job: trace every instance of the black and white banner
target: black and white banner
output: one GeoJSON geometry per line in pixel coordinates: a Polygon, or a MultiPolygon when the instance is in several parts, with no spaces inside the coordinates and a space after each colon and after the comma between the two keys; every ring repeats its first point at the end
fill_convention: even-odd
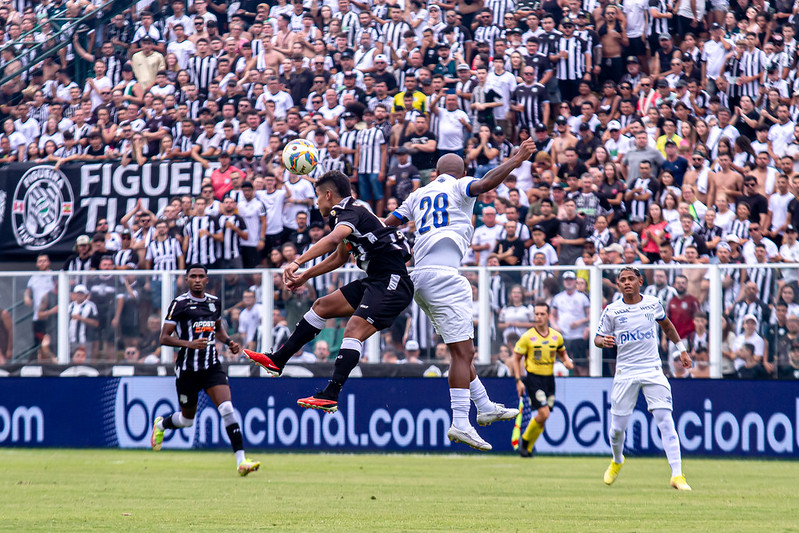
{"type": "Polygon", "coordinates": [[[106,218],[112,230],[140,199],[144,208],[157,213],[175,196],[187,195],[198,196],[206,170],[198,162],[186,161],[123,166],[117,162],[64,164],[59,170],[50,164],[36,164],[16,163],[0,167],[0,252],[4,259],[26,258],[42,250],[57,254],[70,252],[78,235],[94,233],[98,220],[106,218]]]}

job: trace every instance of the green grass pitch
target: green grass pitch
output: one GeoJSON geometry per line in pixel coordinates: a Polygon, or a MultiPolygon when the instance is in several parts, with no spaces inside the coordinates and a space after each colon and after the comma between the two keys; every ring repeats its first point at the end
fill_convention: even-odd
{"type": "Polygon", "coordinates": [[[799,531],[796,497],[799,481],[799,462],[778,461],[685,459],[685,471],[694,492],[680,493],[668,487],[669,473],[665,458],[641,458],[629,457],[614,487],[604,487],[601,478],[609,458],[583,457],[537,457],[531,460],[501,454],[461,455],[369,454],[278,454],[254,451],[251,456],[262,461],[261,470],[243,479],[236,475],[232,454],[219,452],[165,452],[106,450],[52,450],[0,449],[0,531],[135,531],[422,532],[552,532],[609,531],[762,532],[799,531]]]}

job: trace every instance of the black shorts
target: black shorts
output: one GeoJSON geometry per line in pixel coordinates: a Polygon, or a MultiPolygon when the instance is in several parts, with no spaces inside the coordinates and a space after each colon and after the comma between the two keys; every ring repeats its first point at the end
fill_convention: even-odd
{"type": "Polygon", "coordinates": [[[642,37],[638,37],[634,38],[629,38],[629,42],[628,46],[624,50],[624,56],[643,56],[647,54],[646,47],[644,41],[642,37]]]}
{"type": "Polygon", "coordinates": [[[227,375],[220,364],[212,365],[209,369],[196,372],[184,371],[180,369],[176,369],[176,387],[179,403],[183,407],[191,407],[197,405],[199,392],[218,385],[228,385],[227,375]]]}
{"type": "Polygon", "coordinates": [[[368,277],[356,280],[346,285],[340,289],[347,302],[355,309],[353,316],[361,317],[374,326],[378,331],[391,326],[397,316],[407,308],[413,299],[414,288],[410,277],[406,274],[390,274],[382,278],[368,277]]]}
{"type": "Polygon", "coordinates": [[[523,381],[531,401],[531,408],[536,409],[546,406],[552,407],[554,403],[555,391],[555,384],[554,375],[548,375],[546,376],[529,373],[524,377],[523,381]]]}

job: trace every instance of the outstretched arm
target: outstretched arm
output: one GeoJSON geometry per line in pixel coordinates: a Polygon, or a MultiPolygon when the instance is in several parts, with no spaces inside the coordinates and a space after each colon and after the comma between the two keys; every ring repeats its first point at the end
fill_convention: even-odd
{"type": "Polygon", "coordinates": [[[468,194],[474,197],[496,188],[507,178],[510,173],[521,165],[525,161],[529,159],[536,150],[534,140],[531,138],[522,143],[517,152],[512,156],[508,158],[501,164],[490,171],[482,178],[473,182],[469,185],[468,194]]]}
{"type": "Polygon", "coordinates": [[[687,351],[675,327],[669,318],[665,318],[658,322],[663,332],[670,341],[675,344],[680,353],[680,360],[684,368],[690,368],[692,364],[691,356],[687,351]]]}

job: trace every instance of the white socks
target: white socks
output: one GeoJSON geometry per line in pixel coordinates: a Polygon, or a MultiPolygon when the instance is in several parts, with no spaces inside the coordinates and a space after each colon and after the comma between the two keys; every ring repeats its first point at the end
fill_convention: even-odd
{"type": "Polygon", "coordinates": [[[452,425],[457,429],[466,431],[470,426],[469,420],[470,400],[470,391],[466,389],[450,388],[451,406],[453,414],[453,420],[452,425]]]}
{"type": "Polygon", "coordinates": [[[474,402],[477,408],[478,412],[494,412],[494,406],[488,397],[487,392],[479,377],[475,377],[475,379],[471,381],[469,387],[471,400],[474,402]]]}
{"type": "Polygon", "coordinates": [[[610,443],[613,455],[613,461],[618,464],[621,464],[623,460],[623,454],[625,431],[629,421],[630,415],[624,416],[618,416],[611,413],[610,443]]]}
{"type": "Polygon", "coordinates": [[[236,461],[237,466],[241,464],[245,459],[245,454],[244,450],[237,450],[239,451],[235,451],[235,455],[236,461]]]}
{"type": "Polygon", "coordinates": [[[652,411],[654,419],[660,431],[663,447],[672,472],[672,477],[678,476],[682,476],[681,461],[681,455],[679,438],[676,431],[671,411],[667,409],[656,409],[652,411]]]}

